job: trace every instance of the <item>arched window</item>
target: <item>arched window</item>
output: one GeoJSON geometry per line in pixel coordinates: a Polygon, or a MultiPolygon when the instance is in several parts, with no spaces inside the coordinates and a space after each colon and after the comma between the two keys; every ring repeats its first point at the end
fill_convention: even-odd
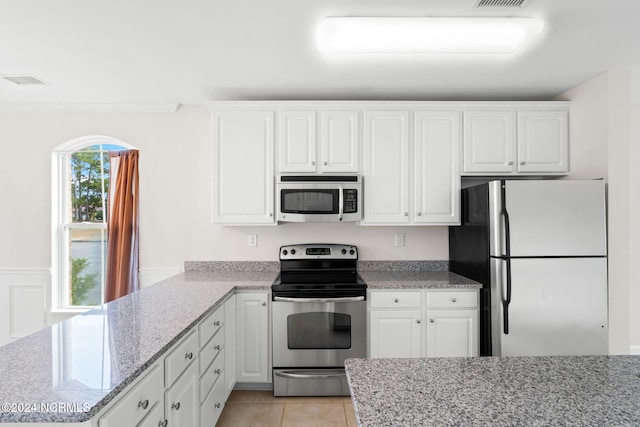
{"type": "Polygon", "coordinates": [[[109,152],[136,148],[115,138],[97,135],[77,138],[62,144],[54,149],[52,159],[52,221],[52,302],[54,310],[71,310],[97,306],[103,303],[107,246],[107,217],[106,213],[110,166],[109,152]]]}

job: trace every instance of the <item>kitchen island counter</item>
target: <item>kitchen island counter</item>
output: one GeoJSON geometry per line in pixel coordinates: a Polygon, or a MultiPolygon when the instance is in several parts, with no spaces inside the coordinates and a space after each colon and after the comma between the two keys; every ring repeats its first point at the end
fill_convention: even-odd
{"type": "Polygon", "coordinates": [[[236,290],[251,289],[269,289],[278,272],[225,271],[213,272],[192,271],[183,273],[41,330],[28,336],[0,347],[0,424],[20,422],[56,422],[79,423],[91,419],[185,335],[236,290]]]}
{"type": "Polygon", "coordinates": [[[521,425],[536,426],[564,425],[581,426],[640,426],[640,356],[564,356],[560,357],[514,357],[390,359],[347,359],[346,370],[359,427],[410,426],[517,426],[521,425]]]}

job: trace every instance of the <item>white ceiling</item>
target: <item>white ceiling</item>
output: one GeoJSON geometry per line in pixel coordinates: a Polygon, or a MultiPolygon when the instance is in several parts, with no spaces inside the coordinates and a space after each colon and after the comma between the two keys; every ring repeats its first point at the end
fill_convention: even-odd
{"type": "Polygon", "coordinates": [[[522,9],[472,9],[475,0],[65,0],[0,0],[0,75],[32,74],[50,83],[44,86],[19,86],[0,78],[0,104],[67,103],[199,103],[213,100],[278,99],[537,100],[549,99],[608,69],[640,68],[640,0],[529,0],[522,9]],[[546,27],[533,42],[510,55],[383,55],[327,56],[317,52],[313,38],[315,24],[324,16],[522,16],[543,18],[546,27]]]}

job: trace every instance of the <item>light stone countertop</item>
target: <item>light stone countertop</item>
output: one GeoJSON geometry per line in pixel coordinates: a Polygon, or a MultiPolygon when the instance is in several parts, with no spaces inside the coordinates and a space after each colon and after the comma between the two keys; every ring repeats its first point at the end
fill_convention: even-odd
{"type": "Polygon", "coordinates": [[[426,271],[419,270],[415,271],[360,271],[359,274],[366,283],[370,290],[395,289],[479,289],[483,286],[477,282],[457,274],[446,271],[426,271]]]}
{"type": "Polygon", "coordinates": [[[81,422],[91,419],[121,391],[165,353],[173,345],[192,329],[236,289],[268,289],[277,275],[273,272],[186,272],[77,316],[45,328],[33,334],[0,347],[0,422],[81,422]],[[35,404],[26,411],[16,412],[3,404],[35,404]],[[47,407],[43,409],[41,403],[68,405],[63,412],[47,407]]]}
{"type": "MultiPolygon", "coordinates": [[[[278,262],[185,262],[185,272],[90,311],[45,328],[35,333],[0,347],[0,404],[34,404],[28,411],[17,412],[0,408],[0,423],[29,422],[83,422],[92,418],[177,342],[236,290],[269,289],[278,274],[278,262]],[[42,410],[41,403],[62,404],[75,409],[70,411],[42,410]]],[[[446,262],[365,262],[358,264],[362,267],[361,275],[372,289],[432,288],[477,288],[480,284],[446,271],[446,262]],[[423,271],[436,266],[439,271],[423,271]]]]}
{"type": "Polygon", "coordinates": [[[387,359],[347,359],[346,370],[359,427],[414,426],[635,426],[640,425],[640,356],[560,356],[556,357],[514,357],[387,359]]]}

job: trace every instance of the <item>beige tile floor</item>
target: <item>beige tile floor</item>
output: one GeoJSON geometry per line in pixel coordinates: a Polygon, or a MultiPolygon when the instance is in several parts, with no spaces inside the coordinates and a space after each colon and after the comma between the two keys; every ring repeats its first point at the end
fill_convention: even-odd
{"type": "Polygon", "coordinates": [[[235,390],[231,394],[216,425],[218,427],[295,427],[299,426],[310,427],[356,427],[357,425],[353,408],[350,397],[274,397],[271,391],[245,391],[235,390]]]}

